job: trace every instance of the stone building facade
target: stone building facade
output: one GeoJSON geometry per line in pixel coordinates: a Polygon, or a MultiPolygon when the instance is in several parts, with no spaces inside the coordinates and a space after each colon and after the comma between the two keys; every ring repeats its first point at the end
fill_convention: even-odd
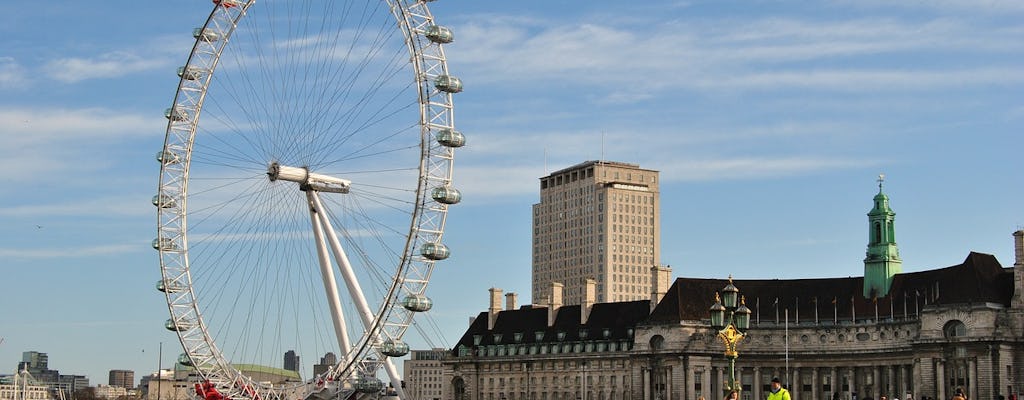
{"type": "MultiPolygon", "coordinates": [[[[751,327],[740,344],[736,370],[743,400],[765,399],[771,378],[779,376],[796,400],[860,400],[882,396],[949,399],[955,389],[963,389],[971,400],[997,400],[1024,391],[1024,230],[1013,233],[1015,264],[1005,269],[993,255],[971,252],[960,265],[901,274],[888,200],[880,191],[869,219],[871,229],[881,220],[883,230],[870,238],[863,277],[784,280],[734,280],[752,313],[751,327]]],[[[631,400],[721,398],[728,372],[722,344],[709,325],[709,309],[717,293],[730,282],[720,279],[677,278],[670,285],[659,285],[668,275],[651,267],[651,300],[592,303],[592,293],[579,305],[563,305],[559,300],[540,305],[501,307],[492,288],[490,308],[476,317],[444,362],[444,399],[495,400],[631,400]]],[[[560,284],[550,285],[550,298],[560,300],[560,284]]]]}

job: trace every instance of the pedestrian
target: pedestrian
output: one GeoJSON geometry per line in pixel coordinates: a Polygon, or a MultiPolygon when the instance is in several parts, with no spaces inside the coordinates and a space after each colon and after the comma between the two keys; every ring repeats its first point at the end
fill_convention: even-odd
{"type": "Polygon", "coordinates": [[[959,388],[956,388],[954,396],[953,395],[952,400],[967,400],[967,396],[964,393],[963,389],[958,387],[959,388]]]}
{"type": "Polygon", "coordinates": [[[739,400],[738,397],[738,391],[734,389],[728,392],[724,398],[724,400],[739,400]]]}
{"type": "Polygon", "coordinates": [[[766,400],[791,400],[791,396],[787,389],[782,388],[780,379],[778,377],[774,377],[771,381],[770,388],[770,392],[766,400]]]}
{"type": "Polygon", "coordinates": [[[702,395],[698,397],[698,400],[705,400],[705,397],[702,395]]]}

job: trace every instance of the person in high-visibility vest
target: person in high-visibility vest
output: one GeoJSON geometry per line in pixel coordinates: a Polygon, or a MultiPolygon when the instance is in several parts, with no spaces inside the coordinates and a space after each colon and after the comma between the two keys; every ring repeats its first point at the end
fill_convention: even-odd
{"type": "Polygon", "coordinates": [[[768,395],[767,400],[791,400],[791,396],[787,389],[782,388],[780,380],[777,376],[771,380],[770,391],[768,395]]]}

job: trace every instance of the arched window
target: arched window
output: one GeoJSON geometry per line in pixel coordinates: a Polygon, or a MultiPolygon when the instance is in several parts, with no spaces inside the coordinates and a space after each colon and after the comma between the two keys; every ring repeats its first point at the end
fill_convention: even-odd
{"type": "Polygon", "coordinates": [[[664,345],[664,337],[660,335],[654,335],[649,341],[650,349],[655,351],[663,349],[664,345]]]}
{"type": "Polygon", "coordinates": [[[874,223],[873,232],[872,243],[879,243],[881,240],[882,234],[882,230],[880,222],[876,222],[874,223]]]}
{"type": "Polygon", "coordinates": [[[966,328],[964,323],[958,320],[951,320],[945,324],[943,329],[944,337],[948,339],[963,337],[967,335],[966,328]]]}

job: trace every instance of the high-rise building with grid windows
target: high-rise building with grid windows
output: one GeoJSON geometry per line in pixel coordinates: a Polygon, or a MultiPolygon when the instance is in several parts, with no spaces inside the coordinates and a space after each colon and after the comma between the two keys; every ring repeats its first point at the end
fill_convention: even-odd
{"type": "Polygon", "coordinates": [[[667,275],[668,269],[660,265],[660,228],[659,171],[644,169],[635,164],[605,161],[588,161],[552,173],[540,179],[540,202],[533,206],[532,302],[540,305],[559,300],[546,298],[555,283],[563,284],[564,305],[580,304],[589,297],[599,303],[651,299],[653,268],[667,275]],[[593,298],[587,296],[587,290],[594,290],[593,298]]]}

